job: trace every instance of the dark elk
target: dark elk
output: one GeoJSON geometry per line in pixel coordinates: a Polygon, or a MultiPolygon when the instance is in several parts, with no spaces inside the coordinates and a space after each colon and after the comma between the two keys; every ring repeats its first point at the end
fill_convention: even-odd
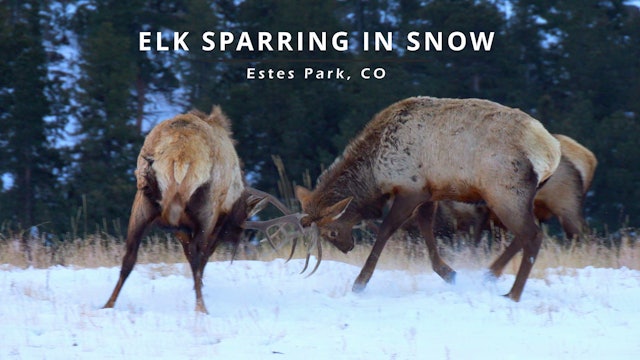
{"type": "MultiPolygon", "coordinates": [[[[554,134],[561,147],[561,159],[557,169],[554,173],[539,190],[534,199],[534,215],[541,222],[549,221],[553,216],[557,217],[568,239],[573,239],[582,235],[588,231],[588,227],[583,215],[584,202],[586,194],[590,187],[597,165],[597,159],[591,151],[568,136],[558,134],[554,134]]],[[[437,221],[435,227],[440,228],[442,233],[470,233],[473,237],[476,245],[481,241],[482,231],[505,227],[490,211],[485,205],[467,204],[450,201],[439,202],[437,221]]]]}
{"type": "Polygon", "coordinates": [[[269,237],[268,227],[288,223],[299,225],[299,216],[289,212],[284,205],[272,196],[246,186],[231,135],[230,122],[218,107],[214,107],[210,115],[195,111],[177,116],[158,125],[148,134],[138,157],[136,170],[137,188],[129,222],[126,243],[126,251],[122,264],[119,279],[111,296],[104,307],[109,308],[113,307],[124,283],[135,264],[140,243],[145,230],[154,224],[171,231],[180,241],[192,271],[196,296],[196,311],[207,312],[202,295],[202,278],[206,264],[218,245],[223,242],[237,244],[244,228],[263,230],[269,237]],[[261,222],[246,220],[266,206],[269,201],[287,215],[279,218],[261,222]]]}
{"type": "MultiPolygon", "coordinates": [[[[443,238],[449,240],[450,244],[456,246],[461,245],[461,240],[460,235],[467,234],[472,237],[475,245],[479,244],[482,237],[483,231],[493,231],[490,211],[485,203],[466,203],[447,200],[438,202],[436,212],[434,226],[434,231],[435,235],[443,238]]],[[[418,226],[413,221],[403,227],[413,234],[416,234],[418,226]]]]}
{"type": "Polygon", "coordinates": [[[441,99],[426,97],[416,97],[397,102],[377,114],[349,144],[342,155],[318,179],[315,190],[311,191],[301,187],[296,187],[296,195],[306,216],[301,219],[303,226],[317,229],[319,235],[345,253],[353,249],[352,227],[364,219],[383,219],[371,252],[353,286],[353,291],[362,291],[372,276],[379,257],[389,237],[409,219],[415,217],[427,246],[434,271],[447,281],[455,280],[455,271],[441,259],[437,251],[433,234],[433,220],[437,201],[448,200],[471,202],[483,201],[510,231],[515,234],[515,239],[490,266],[491,273],[497,278],[515,254],[522,250],[524,255],[512,288],[506,296],[518,302],[539,250],[543,236],[533,216],[533,201],[538,188],[556,169],[560,160],[560,144],[539,122],[523,112],[488,101],[475,99],[441,99]],[[392,205],[384,217],[382,209],[389,200],[392,205]]]}

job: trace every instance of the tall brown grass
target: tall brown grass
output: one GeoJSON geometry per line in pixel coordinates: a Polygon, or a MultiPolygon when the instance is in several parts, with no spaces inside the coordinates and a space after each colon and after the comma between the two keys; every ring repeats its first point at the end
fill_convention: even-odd
{"type": "MultiPolygon", "coordinates": [[[[96,234],[81,238],[71,239],[61,242],[47,242],[40,238],[25,239],[20,236],[0,235],[0,265],[22,268],[32,267],[45,268],[58,265],[84,268],[119,267],[124,254],[124,241],[105,234],[96,234]]],[[[605,268],[617,268],[624,267],[640,270],[640,247],[638,235],[623,232],[617,238],[605,238],[591,237],[569,244],[563,244],[555,238],[546,238],[534,268],[533,277],[541,277],[547,268],[583,268],[589,266],[605,268]]],[[[410,238],[405,232],[399,232],[390,239],[379,261],[379,268],[405,270],[417,273],[431,271],[425,245],[421,240],[410,238]]],[[[468,268],[473,269],[487,268],[503,249],[503,245],[499,243],[489,247],[486,242],[477,247],[464,244],[453,246],[440,241],[440,250],[446,261],[456,269],[468,268]]],[[[169,264],[186,262],[180,243],[169,234],[154,234],[144,239],[139,252],[138,263],[160,263],[169,264]]],[[[281,248],[276,251],[265,242],[242,241],[235,254],[236,260],[270,261],[277,258],[287,258],[291,249],[290,243],[281,243],[281,248]]],[[[371,249],[371,238],[366,238],[348,254],[343,254],[328,243],[323,243],[323,260],[332,260],[362,266],[371,249]]],[[[216,251],[210,261],[231,261],[234,256],[234,248],[224,243],[216,251]]],[[[521,257],[516,256],[506,268],[505,273],[515,273],[521,257]]],[[[303,246],[298,246],[293,258],[303,258],[307,254],[303,246]]]]}

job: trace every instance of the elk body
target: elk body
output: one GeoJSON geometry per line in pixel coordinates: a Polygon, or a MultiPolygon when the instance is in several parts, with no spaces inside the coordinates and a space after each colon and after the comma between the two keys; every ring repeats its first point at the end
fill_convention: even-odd
{"type": "Polygon", "coordinates": [[[447,281],[453,281],[456,273],[438,255],[433,234],[433,220],[437,201],[450,200],[469,202],[484,201],[508,229],[515,233],[515,239],[493,263],[489,270],[498,278],[511,258],[522,249],[524,255],[513,286],[507,296],[518,302],[541,245],[542,234],[533,217],[533,200],[539,185],[555,171],[560,160],[560,145],[537,120],[520,111],[488,101],[475,99],[441,99],[426,97],[416,97],[397,102],[377,114],[348,146],[341,157],[319,177],[315,190],[311,191],[301,187],[296,187],[296,195],[306,216],[301,219],[303,226],[317,227],[319,235],[346,253],[353,248],[352,227],[363,219],[383,218],[374,246],[353,286],[354,292],[363,290],[371,277],[381,252],[390,236],[410,218],[415,217],[428,248],[434,271],[447,281]],[[389,200],[393,201],[388,213],[383,217],[382,209],[389,200]]]}
{"type": "Polygon", "coordinates": [[[274,201],[268,195],[246,187],[230,131],[230,123],[218,106],[208,115],[197,111],[180,115],[159,124],[148,134],[138,157],[136,171],[137,189],[129,221],[125,253],[119,278],[111,296],[104,307],[109,308],[113,307],[123,285],[135,264],[140,243],[145,230],[154,223],[173,232],[180,241],[192,271],[196,296],[196,311],[207,312],[202,295],[202,277],[207,261],[219,244],[224,241],[237,243],[248,218],[267,201],[274,201]]]}
{"type": "MultiPolygon", "coordinates": [[[[534,215],[539,221],[546,222],[556,215],[568,239],[572,239],[585,233],[587,225],[583,215],[584,199],[592,181],[597,165],[597,159],[591,151],[568,136],[557,134],[552,135],[559,141],[561,148],[561,159],[557,169],[554,173],[539,190],[534,199],[534,215]]],[[[445,201],[438,204],[436,228],[447,228],[444,232],[471,233],[477,246],[481,239],[482,231],[492,229],[491,223],[500,228],[506,228],[484,205],[459,203],[452,201],[445,201]]]]}
{"type": "Polygon", "coordinates": [[[560,143],[562,156],[557,170],[539,191],[534,200],[534,214],[540,221],[547,221],[554,216],[558,218],[567,238],[571,239],[584,233],[587,229],[587,225],[583,215],[584,200],[587,192],[590,188],[597,164],[597,159],[591,151],[568,136],[554,134],[560,143]]]}

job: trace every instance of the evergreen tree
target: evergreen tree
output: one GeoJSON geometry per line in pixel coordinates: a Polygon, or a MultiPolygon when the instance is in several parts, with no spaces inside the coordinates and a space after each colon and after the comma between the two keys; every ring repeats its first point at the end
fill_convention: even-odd
{"type": "Polygon", "coordinates": [[[0,194],[0,216],[3,221],[11,221],[20,229],[26,229],[32,226],[48,223],[49,219],[45,214],[50,207],[55,207],[57,194],[56,189],[57,180],[56,176],[61,165],[60,157],[54,147],[52,134],[58,124],[46,119],[51,113],[50,101],[47,96],[53,85],[47,78],[47,59],[43,43],[41,24],[41,1],[29,1],[19,4],[12,4],[0,7],[0,51],[2,55],[0,77],[0,100],[2,123],[0,134],[0,146],[3,155],[0,159],[0,174],[9,174],[13,181],[12,187],[0,194]]]}
{"type": "MultiPolygon", "coordinates": [[[[407,1],[403,2],[408,8],[402,12],[403,33],[405,38],[408,31],[429,32],[442,32],[443,51],[437,51],[432,47],[429,52],[421,51],[406,53],[406,59],[423,58],[425,63],[417,63],[411,69],[411,73],[422,73],[429,77],[422,77],[430,95],[441,97],[481,97],[507,104],[515,101],[510,90],[522,85],[520,79],[517,75],[518,61],[512,41],[507,35],[507,24],[505,16],[492,1],[443,0],[430,2],[423,6],[418,7],[407,1]],[[488,37],[490,32],[494,33],[491,51],[474,51],[470,34],[486,33],[488,37]],[[460,51],[453,51],[448,45],[448,36],[454,32],[461,32],[466,38],[466,47],[460,51]]],[[[420,36],[420,46],[424,50],[424,37],[420,36]]]]}
{"type": "Polygon", "coordinates": [[[392,103],[410,96],[435,94],[427,89],[424,73],[415,70],[427,63],[428,59],[419,59],[406,57],[404,37],[410,25],[404,21],[402,9],[406,9],[407,4],[382,1],[371,1],[356,0],[347,2],[340,8],[341,24],[349,33],[354,34],[354,61],[345,65],[353,77],[346,85],[341,94],[347,105],[339,123],[339,133],[332,136],[332,143],[340,152],[348,143],[372,118],[377,113],[392,103]],[[375,51],[375,31],[385,35],[392,33],[394,42],[392,50],[375,51]],[[370,69],[368,76],[376,69],[384,69],[384,79],[364,79],[360,76],[363,69],[370,69]],[[369,32],[369,51],[364,51],[364,32],[369,32]]]}
{"type": "Polygon", "coordinates": [[[79,140],[75,148],[77,155],[77,163],[71,183],[72,196],[78,201],[78,205],[86,205],[85,211],[89,214],[91,225],[95,223],[102,225],[104,220],[126,219],[135,188],[135,181],[133,175],[137,152],[141,145],[141,137],[135,126],[135,105],[131,95],[132,81],[135,77],[134,68],[128,55],[129,37],[116,35],[112,23],[104,22],[96,25],[95,30],[88,35],[83,50],[84,64],[80,67],[83,71],[81,79],[78,84],[80,92],[75,96],[81,105],[77,110],[79,127],[77,133],[79,140]],[[80,202],[85,195],[84,204],[80,202]]]}
{"type": "Polygon", "coordinates": [[[144,126],[158,121],[155,101],[162,96],[185,112],[195,107],[206,112],[217,103],[231,116],[238,151],[253,185],[276,194],[278,175],[270,155],[281,155],[290,177],[299,183],[307,170],[314,180],[373,115],[396,100],[415,95],[486,98],[523,109],[542,121],[549,130],[573,137],[596,153],[599,163],[585,212],[595,226],[616,229],[622,224],[638,227],[640,194],[636,191],[640,156],[635,150],[640,122],[640,10],[622,0],[603,1],[553,0],[488,0],[380,1],[210,0],[134,1],[92,0],[76,3],[71,24],[55,12],[65,3],[31,0],[23,2],[1,2],[0,20],[0,221],[26,227],[42,223],[61,232],[69,231],[69,220],[84,209],[84,230],[123,231],[135,187],[133,172],[144,126]],[[278,52],[201,50],[204,31],[246,33],[286,31],[290,34],[347,31],[351,46],[347,51],[307,51],[278,52]],[[459,51],[406,51],[408,31],[443,33],[444,43],[451,32],[495,32],[491,52],[459,51]],[[81,58],[70,101],[60,80],[60,68],[50,67],[60,57],[55,46],[61,43],[77,43],[81,58]],[[162,32],[168,45],[174,32],[189,31],[189,52],[138,51],[138,35],[142,30],[153,33],[162,32]],[[362,37],[365,32],[393,33],[395,43],[392,51],[363,51],[362,37]],[[294,80],[247,80],[247,68],[295,70],[294,80]],[[352,77],[350,81],[302,79],[305,66],[327,71],[339,67],[352,77]],[[379,67],[386,71],[385,79],[360,80],[360,70],[379,67]],[[59,141],[67,121],[74,123],[73,144],[66,148],[59,141]]]}
{"type": "Polygon", "coordinates": [[[177,71],[182,77],[185,90],[187,94],[188,105],[184,105],[186,111],[193,107],[208,113],[214,104],[219,104],[229,83],[234,81],[234,75],[229,72],[227,66],[224,62],[225,54],[220,51],[219,46],[212,51],[202,51],[200,47],[204,44],[201,39],[202,34],[208,31],[227,31],[219,24],[225,22],[226,17],[232,17],[236,7],[218,6],[215,1],[205,0],[188,0],[185,4],[185,14],[183,20],[176,25],[176,30],[181,32],[188,31],[190,35],[186,42],[191,51],[181,54],[177,60],[180,65],[177,71]]]}
{"type": "Polygon", "coordinates": [[[79,7],[75,19],[74,29],[78,36],[82,60],[80,67],[81,73],[74,96],[76,105],[74,112],[78,124],[76,132],[77,142],[73,149],[74,165],[69,183],[69,196],[84,212],[86,221],[81,230],[93,232],[97,227],[104,231],[123,233],[135,190],[134,170],[138,153],[142,143],[142,124],[147,115],[145,111],[151,93],[170,93],[177,84],[171,67],[167,67],[167,56],[154,52],[139,51],[138,37],[139,31],[151,31],[154,36],[156,32],[172,27],[182,11],[182,1],[164,2],[95,0],[79,7]]]}
{"type": "Polygon", "coordinates": [[[640,163],[636,161],[635,152],[628,144],[637,142],[639,117],[637,100],[640,63],[638,61],[638,32],[640,21],[637,8],[624,5],[623,1],[539,1],[518,0],[517,6],[525,9],[537,23],[542,34],[544,67],[541,91],[538,97],[538,114],[552,132],[558,132],[572,137],[594,151],[600,162],[594,179],[592,196],[588,197],[586,213],[601,230],[606,224],[611,229],[616,229],[628,219],[627,225],[637,226],[640,213],[635,205],[640,200],[635,190],[637,183],[633,178],[640,163]]]}
{"type": "Polygon", "coordinates": [[[640,149],[638,145],[638,135],[640,135],[640,123],[636,115],[619,111],[606,118],[594,129],[594,133],[602,134],[595,139],[593,150],[597,155],[599,163],[592,187],[592,196],[589,202],[589,213],[592,225],[602,229],[606,224],[611,232],[623,226],[639,227],[638,219],[640,214],[640,164],[640,149]]]}
{"type": "Polygon", "coordinates": [[[544,45],[546,41],[545,34],[540,23],[535,7],[525,1],[514,0],[508,2],[512,13],[508,19],[507,36],[512,40],[511,54],[502,54],[513,60],[510,65],[514,68],[517,75],[517,79],[509,90],[509,103],[530,113],[536,117],[540,117],[537,110],[545,83],[548,78],[545,73],[547,69],[546,50],[544,45]]]}

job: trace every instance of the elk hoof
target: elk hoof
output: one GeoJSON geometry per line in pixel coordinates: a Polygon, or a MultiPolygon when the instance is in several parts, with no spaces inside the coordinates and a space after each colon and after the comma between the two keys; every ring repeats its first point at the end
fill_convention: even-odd
{"type": "Polygon", "coordinates": [[[356,293],[361,293],[366,287],[366,283],[362,283],[356,282],[353,284],[352,291],[356,293]]]}
{"type": "Polygon", "coordinates": [[[207,309],[204,303],[197,303],[195,310],[197,312],[204,314],[209,314],[207,309]]]}
{"type": "MultiPolygon", "coordinates": [[[[484,275],[484,281],[485,283],[490,282],[488,283],[493,283],[497,282],[498,278],[492,271],[487,271],[484,275]]],[[[505,296],[507,296],[506,294],[505,296]]]]}
{"type": "Polygon", "coordinates": [[[453,285],[456,281],[456,275],[457,275],[456,271],[453,271],[453,270],[442,276],[442,277],[446,282],[453,285]]]}
{"type": "Polygon", "coordinates": [[[511,293],[504,294],[503,297],[505,297],[515,302],[519,302],[520,298],[520,297],[518,294],[517,296],[513,294],[510,292],[511,293]]]}
{"type": "Polygon", "coordinates": [[[456,272],[450,267],[446,264],[444,264],[437,266],[433,266],[433,270],[446,282],[450,284],[455,284],[456,272]]]}

